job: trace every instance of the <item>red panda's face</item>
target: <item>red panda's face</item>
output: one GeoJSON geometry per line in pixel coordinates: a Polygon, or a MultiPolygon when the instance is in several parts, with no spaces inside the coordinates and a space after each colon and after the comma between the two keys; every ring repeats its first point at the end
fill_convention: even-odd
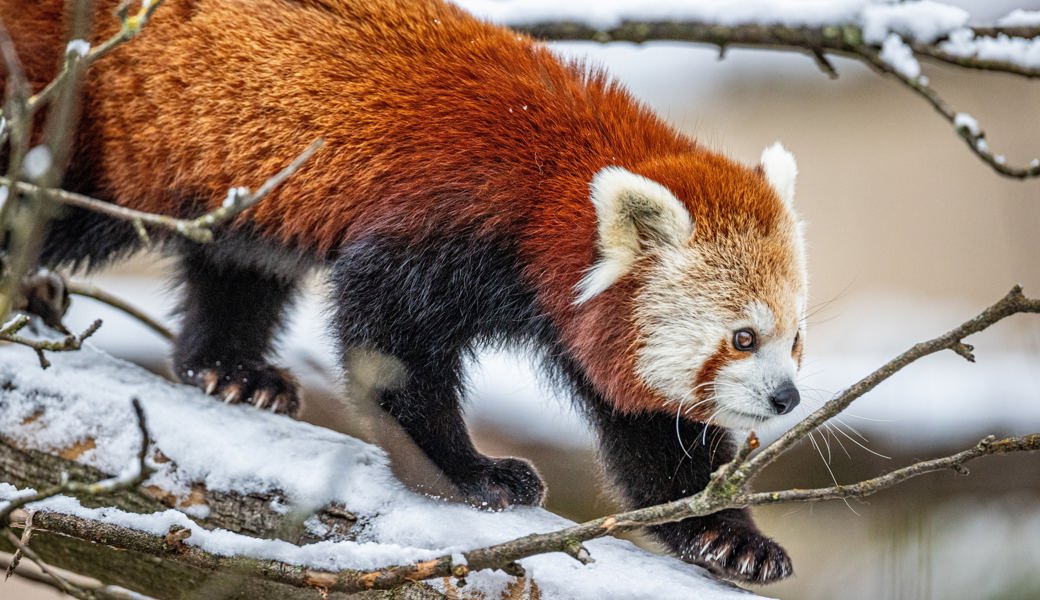
{"type": "Polygon", "coordinates": [[[711,163],[709,172],[692,173],[699,184],[686,187],[672,172],[691,167],[681,161],[645,169],[653,179],[614,168],[603,170],[592,183],[592,195],[600,221],[599,250],[601,258],[579,285],[579,302],[593,296],[624,275],[638,278],[640,284],[631,319],[637,340],[636,377],[661,396],[662,408],[679,412],[689,418],[735,428],[751,428],[768,419],[791,411],[800,400],[795,380],[801,357],[807,286],[801,227],[791,207],[795,168],[792,156],[777,145],[763,153],[763,165],[757,172],[722,161],[711,163]]]}
{"type": "Polygon", "coordinates": [[[635,305],[634,320],[640,342],[636,364],[637,374],[648,386],[660,392],[676,411],[693,419],[738,428],[750,428],[763,421],[793,409],[800,399],[794,383],[799,362],[802,333],[801,321],[804,305],[804,287],[796,284],[769,289],[752,280],[756,277],[729,248],[698,248],[695,242],[690,248],[662,253],[648,271],[635,305]]]}

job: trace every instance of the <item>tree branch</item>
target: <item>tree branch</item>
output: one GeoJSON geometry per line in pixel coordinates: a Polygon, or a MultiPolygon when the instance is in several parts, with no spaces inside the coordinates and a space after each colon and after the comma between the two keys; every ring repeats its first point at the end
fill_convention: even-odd
{"type": "Polygon", "coordinates": [[[915,345],[842,392],[811,414],[782,436],[764,449],[736,472],[744,482],[749,482],[767,465],[823,423],[846,408],[854,401],[914,361],[943,350],[953,350],[973,363],[972,348],[962,341],[965,337],[980,332],[1003,319],[1018,313],[1040,313],[1040,300],[1025,297],[1020,286],[1014,286],[1004,297],[973,318],[943,335],[915,345]]]}
{"type": "MultiPolygon", "coordinates": [[[[546,41],[584,40],[597,42],[624,41],[639,43],[664,40],[715,45],[722,51],[731,47],[755,48],[803,52],[812,57],[823,72],[833,79],[838,73],[827,57],[828,52],[861,61],[880,73],[891,76],[925,100],[954,127],[955,131],[968,143],[969,149],[996,172],[1007,177],[1022,179],[1040,176],[1040,160],[1035,160],[1025,167],[1009,166],[1003,156],[992,153],[986,145],[982,131],[964,129],[955,122],[957,113],[949,108],[939,94],[928,86],[925,77],[906,77],[880,58],[879,45],[866,42],[861,26],[853,24],[837,24],[818,27],[752,24],[732,25],[693,21],[658,21],[644,22],[626,21],[613,28],[599,29],[582,23],[566,22],[517,23],[511,27],[546,41]]],[[[1040,78],[1040,69],[1013,62],[958,55],[944,48],[945,37],[931,44],[913,43],[908,45],[914,55],[963,68],[1002,73],[1029,78],[1040,78]]],[[[1008,36],[1032,39],[1040,36],[1039,28],[970,28],[975,40],[1008,36]]]]}
{"type": "Polygon", "coordinates": [[[77,335],[70,334],[59,340],[43,340],[26,338],[16,334],[31,322],[31,318],[23,314],[17,315],[0,328],[0,341],[14,343],[31,348],[36,352],[41,368],[45,369],[49,367],[50,363],[45,356],[45,352],[59,352],[79,350],[85,340],[97,332],[103,322],[99,319],[95,319],[84,331],[77,335]]]}
{"type": "Polygon", "coordinates": [[[86,44],[86,40],[74,40],[68,45],[62,70],[39,92],[29,97],[27,102],[30,113],[35,111],[53,99],[56,95],[76,73],[81,71],[97,60],[105,56],[140,33],[158,7],[162,4],[165,0],[142,0],[140,7],[134,15],[129,14],[130,0],[125,0],[116,12],[121,24],[120,30],[99,45],[91,48],[75,42],[86,44]]]}
{"type": "Polygon", "coordinates": [[[52,200],[71,206],[83,208],[133,223],[146,242],[150,242],[142,226],[149,225],[167,229],[198,243],[206,243],[213,239],[213,228],[230,220],[259,202],[293,174],[324,144],[319,138],[313,142],[287,166],[264,182],[254,193],[243,187],[229,189],[228,197],[220,207],[192,219],[180,219],[161,214],[143,212],[101,200],[55,188],[47,188],[5,177],[0,177],[0,186],[7,186],[18,192],[29,194],[40,194],[52,200]]]}
{"type": "Polygon", "coordinates": [[[108,305],[136,319],[151,329],[167,341],[172,341],[175,336],[173,332],[159,321],[128,302],[96,286],[76,281],[66,281],[66,288],[70,294],[87,297],[108,305]]]}

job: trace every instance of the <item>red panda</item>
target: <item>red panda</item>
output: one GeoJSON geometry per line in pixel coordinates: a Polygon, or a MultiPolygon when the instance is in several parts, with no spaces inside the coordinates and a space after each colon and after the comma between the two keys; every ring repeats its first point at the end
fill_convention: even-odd
{"type": "MultiPolygon", "coordinates": [[[[768,148],[755,168],[738,164],[674,130],[599,70],[562,61],[531,38],[480,21],[442,0],[167,0],[140,37],[94,65],[86,77],[81,120],[64,187],[132,208],[187,217],[218,206],[232,186],[257,186],[319,136],[326,145],[290,180],[203,246],[170,235],[163,246],[180,258],[184,322],[173,355],[178,376],[224,399],[293,415],[299,403],[290,374],[269,364],[273,338],[302,274],[318,266],[328,269],[332,325],[349,379],[362,365],[383,364],[374,398],[473,505],[541,504],[545,487],[534,468],[522,459],[486,457],[473,447],[461,416],[462,358],[483,342],[507,340],[539,348],[549,370],[567,384],[598,432],[603,462],[625,503],[637,508],[694,494],[734,451],[725,427],[748,428],[793,408],[800,398],[793,382],[801,357],[807,283],[799,222],[791,206],[796,172],[794,158],[778,144],[768,148]]],[[[712,566],[737,581],[770,582],[792,574],[790,561],[782,547],[760,533],[746,510],[730,510],[650,528],[679,558],[712,566]]],[[[100,264],[135,250],[138,239],[130,225],[71,208],[53,223],[41,256],[46,265],[100,264]]],[[[64,36],[62,0],[1,1],[2,14],[37,89],[57,71],[64,36]]],[[[114,32],[114,0],[98,2],[93,44],[114,32]]]]}

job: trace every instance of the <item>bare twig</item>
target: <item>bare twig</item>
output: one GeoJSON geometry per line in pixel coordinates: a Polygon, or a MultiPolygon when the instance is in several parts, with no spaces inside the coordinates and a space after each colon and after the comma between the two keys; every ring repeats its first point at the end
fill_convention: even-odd
{"type": "Polygon", "coordinates": [[[172,341],[175,337],[172,331],[156,319],[152,317],[126,301],[96,286],[80,282],[69,281],[66,285],[69,293],[76,295],[90,298],[106,304],[123,312],[138,320],[168,341],[172,341]]]}
{"type": "Polygon", "coordinates": [[[0,330],[0,340],[25,346],[34,350],[37,354],[41,368],[45,369],[51,366],[44,353],[48,351],[53,352],[75,351],[82,347],[82,343],[99,329],[102,323],[100,319],[96,320],[78,335],[70,334],[59,340],[39,340],[22,337],[15,333],[29,324],[29,318],[23,315],[19,315],[0,330]]]}
{"type": "MultiPolygon", "coordinates": [[[[1022,179],[1040,176],[1040,160],[1031,162],[1027,167],[1009,166],[1003,157],[990,152],[980,131],[969,131],[955,124],[956,113],[949,108],[939,94],[929,87],[923,78],[910,78],[900,73],[880,58],[878,45],[867,42],[860,27],[855,24],[840,24],[817,27],[798,27],[756,24],[726,25],[698,21],[644,22],[626,21],[614,28],[600,29],[585,24],[570,22],[548,22],[513,25],[513,28],[547,41],[555,40],[626,41],[638,43],[665,40],[716,45],[721,50],[732,47],[759,48],[803,52],[812,57],[823,72],[833,79],[838,73],[826,55],[831,53],[859,60],[881,73],[894,77],[925,100],[952,125],[973,152],[996,172],[1007,177],[1022,179]]],[[[956,55],[941,46],[944,38],[930,44],[912,43],[908,45],[915,55],[964,68],[1004,73],[1029,78],[1040,78],[1040,68],[1024,66],[1015,62],[956,55]]],[[[973,28],[972,32],[976,39],[1005,35],[1030,39],[1040,37],[1039,28],[973,28]]]]}
{"type": "MultiPolygon", "coordinates": [[[[972,360],[971,349],[962,340],[1013,314],[1024,313],[1040,313],[1040,299],[1027,299],[1016,285],[1006,296],[969,321],[937,338],[917,344],[832,399],[754,457],[746,460],[758,445],[757,435],[751,432],[733,460],[719,468],[703,491],[693,496],[664,504],[612,515],[559,531],[529,536],[464,554],[469,571],[491,568],[504,568],[527,556],[548,552],[566,552],[575,543],[648,525],[670,522],[713,513],[725,509],[786,502],[822,500],[865,496],[925,473],[951,468],[963,472],[962,464],[982,455],[1040,451],[1040,434],[998,440],[987,438],[972,448],[947,457],[915,463],[886,475],[850,485],[816,489],[749,494],[744,491],[749,482],[766,466],[804,437],[890,376],[922,357],[948,348],[972,360]]],[[[358,581],[372,589],[385,589],[404,581],[451,575],[451,556],[414,564],[390,567],[359,576],[358,581]]]]}
{"type": "Polygon", "coordinates": [[[264,182],[256,192],[251,192],[246,188],[234,188],[229,191],[228,198],[220,207],[193,219],[179,219],[165,215],[139,211],[97,199],[55,188],[44,188],[30,183],[12,180],[6,177],[0,177],[0,186],[10,186],[13,190],[24,193],[41,194],[55,201],[68,205],[88,209],[115,218],[132,222],[137,226],[150,225],[170,230],[195,242],[204,243],[213,240],[213,228],[231,219],[259,202],[294,173],[321,147],[323,142],[319,139],[313,142],[285,168],[264,182]]]}
{"type": "Polygon", "coordinates": [[[68,595],[81,600],[153,600],[152,598],[117,586],[106,585],[101,583],[84,583],[74,582],[65,577],[42,560],[28,545],[24,540],[24,535],[22,541],[7,530],[6,535],[8,540],[16,549],[16,553],[22,554],[38,567],[42,573],[37,574],[18,569],[17,559],[13,558],[8,562],[0,558],[0,566],[7,562],[6,568],[8,573],[12,573],[24,578],[50,586],[68,595]]]}
{"type": "MultiPolygon", "coordinates": [[[[31,540],[34,530],[32,522],[32,515],[30,512],[24,523],[24,528],[20,539],[21,545],[28,545],[31,540]]],[[[19,564],[24,553],[18,547],[11,558],[11,561],[6,570],[4,579],[5,581],[13,575],[19,564]]]]}
{"type": "Polygon", "coordinates": [[[1009,316],[1020,313],[1040,313],[1040,300],[1025,297],[1020,286],[1015,286],[1005,296],[978,315],[943,335],[928,341],[916,344],[849,388],[840,393],[763,450],[749,461],[736,473],[748,482],[767,465],[817,427],[846,408],[854,401],[911,363],[925,356],[944,350],[954,349],[963,344],[963,338],[981,331],[1009,316]]]}
{"type": "Polygon", "coordinates": [[[1040,160],[1035,160],[1025,167],[1016,167],[1008,164],[1003,156],[994,154],[986,144],[984,132],[972,126],[958,124],[957,113],[950,109],[941,96],[930,87],[925,79],[908,77],[881,59],[877,51],[870,49],[864,49],[859,53],[863,60],[877,71],[895,78],[925,100],[947,121],[953,126],[956,132],[967,144],[970,150],[997,172],[1010,178],[1025,179],[1040,176],[1040,160]]]}
{"type": "Polygon", "coordinates": [[[82,53],[73,45],[67,50],[65,62],[60,73],[39,92],[28,98],[29,111],[33,112],[54,98],[57,93],[75,74],[77,69],[82,70],[97,60],[105,56],[121,45],[139,34],[157,8],[162,4],[165,0],[144,0],[135,15],[129,14],[129,2],[122,6],[118,15],[121,25],[120,30],[102,43],[82,53]]]}

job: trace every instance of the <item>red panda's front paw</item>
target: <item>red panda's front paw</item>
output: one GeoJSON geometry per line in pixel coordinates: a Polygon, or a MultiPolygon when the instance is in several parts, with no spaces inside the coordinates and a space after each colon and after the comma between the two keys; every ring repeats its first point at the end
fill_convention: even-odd
{"type": "Polygon", "coordinates": [[[182,368],[180,375],[181,380],[199,387],[208,394],[216,396],[230,404],[245,403],[279,414],[284,414],[294,417],[298,414],[300,407],[298,384],[289,371],[268,365],[255,363],[235,364],[228,368],[217,365],[198,369],[187,367],[182,368]]]}
{"type": "Polygon", "coordinates": [[[785,550],[771,539],[756,532],[737,527],[720,530],[710,530],[696,536],[688,548],[681,553],[683,559],[703,566],[726,578],[748,583],[763,584],[770,583],[784,579],[793,574],[792,564],[785,550]]]}
{"type": "Polygon", "coordinates": [[[459,488],[466,502],[480,508],[500,510],[512,505],[540,505],[545,499],[545,485],[535,468],[527,461],[515,458],[490,458],[474,475],[470,481],[459,484],[459,488]]]}

